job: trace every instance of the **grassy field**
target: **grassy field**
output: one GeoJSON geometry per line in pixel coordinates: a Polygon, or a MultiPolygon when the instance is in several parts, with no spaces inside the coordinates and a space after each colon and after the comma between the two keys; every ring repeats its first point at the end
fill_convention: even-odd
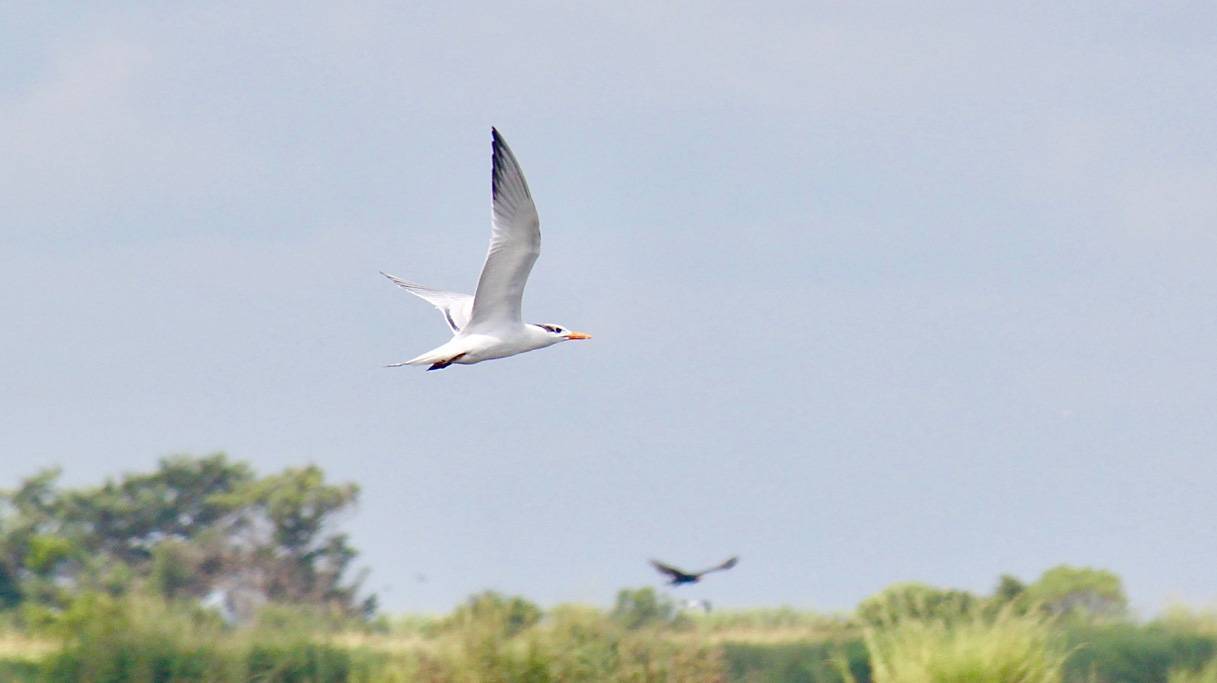
{"type": "Polygon", "coordinates": [[[889,612],[877,623],[795,610],[758,610],[695,614],[667,612],[642,616],[567,604],[543,612],[525,601],[484,593],[445,616],[388,618],[356,625],[285,607],[246,627],[233,627],[195,606],[142,597],[97,600],[68,620],[34,633],[11,627],[0,635],[0,681],[27,682],[277,681],[306,683],[373,682],[507,682],[608,681],[878,683],[1217,683],[1217,633],[1212,615],[1178,612],[1148,623],[1063,621],[1034,610],[969,610],[945,616],[889,612]]]}

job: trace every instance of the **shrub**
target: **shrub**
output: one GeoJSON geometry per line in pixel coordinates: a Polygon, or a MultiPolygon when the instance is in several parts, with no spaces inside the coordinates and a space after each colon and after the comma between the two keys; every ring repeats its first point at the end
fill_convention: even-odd
{"type": "Polygon", "coordinates": [[[520,596],[505,596],[493,591],[487,591],[472,596],[445,621],[444,628],[451,630],[467,630],[474,625],[496,631],[505,637],[511,637],[538,622],[542,616],[542,612],[537,605],[520,596]]]}
{"type": "Polygon", "coordinates": [[[220,636],[220,620],[198,609],[168,604],[153,598],[134,596],[116,598],[104,593],[86,593],[77,597],[52,627],[64,637],[65,647],[43,661],[43,679],[57,681],[105,682],[111,681],[212,680],[204,677],[224,670],[223,657],[211,643],[220,636]]]}
{"type": "Polygon", "coordinates": [[[1059,683],[1067,653],[1048,618],[1038,613],[1021,614],[1005,608],[990,618],[975,612],[968,616],[953,619],[935,618],[899,618],[882,627],[867,627],[865,637],[875,683],[1059,683]]]}
{"type": "Polygon", "coordinates": [[[1122,683],[1159,683],[1167,678],[1169,671],[1183,669],[1191,670],[1201,666],[1217,654],[1217,640],[1214,636],[1165,628],[1160,625],[1138,626],[1131,624],[1109,624],[1105,625],[1075,625],[1064,631],[1073,652],[1067,663],[1067,673],[1070,680],[1092,678],[1102,681],[1118,681],[1122,683]]]}
{"type": "Polygon", "coordinates": [[[1217,659],[1214,659],[1199,669],[1185,669],[1181,668],[1172,670],[1169,675],[1166,683],[1217,683],[1217,659]]]}
{"type": "Polygon", "coordinates": [[[670,598],[659,595],[651,586],[638,589],[623,589],[619,591],[611,615],[615,620],[629,630],[671,622],[676,617],[676,609],[670,598]]]}
{"type": "Polygon", "coordinates": [[[979,602],[977,598],[968,592],[948,589],[943,589],[916,582],[906,582],[891,585],[879,593],[862,601],[857,608],[857,616],[863,624],[877,627],[905,619],[935,619],[949,621],[957,618],[971,616],[979,602]]]}
{"type": "Polygon", "coordinates": [[[1059,565],[1044,572],[1037,581],[1026,587],[1026,596],[1032,602],[1037,603],[1052,614],[1085,620],[1109,620],[1122,618],[1127,615],[1128,603],[1120,577],[1110,571],[1090,568],[1059,565]]]}
{"type": "Polygon", "coordinates": [[[864,642],[859,638],[837,644],[829,642],[794,642],[770,644],[727,642],[722,645],[724,663],[729,680],[753,683],[859,683],[871,680],[868,656],[864,642]]]}

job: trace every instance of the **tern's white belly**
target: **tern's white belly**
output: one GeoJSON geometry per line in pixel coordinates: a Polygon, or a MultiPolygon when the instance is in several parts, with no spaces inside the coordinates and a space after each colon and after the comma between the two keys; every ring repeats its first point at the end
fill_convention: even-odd
{"type": "Polygon", "coordinates": [[[482,334],[469,334],[464,336],[462,347],[468,348],[461,357],[453,362],[460,364],[471,364],[483,361],[507,357],[539,348],[549,344],[538,344],[537,340],[526,334],[505,335],[501,336],[482,334]]]}

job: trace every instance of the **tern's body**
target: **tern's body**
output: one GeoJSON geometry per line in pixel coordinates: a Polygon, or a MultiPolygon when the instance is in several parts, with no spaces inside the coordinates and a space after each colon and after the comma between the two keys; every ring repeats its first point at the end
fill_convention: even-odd
{"type": "MultiPolygon", "coordinates": [[[[496,329],[494,333],[458,332],[449,342],[423,355],[429,359],[432,355],[449,359],[450,364],[473,364],[483,361],[502,358],[546,347],[565,340],[534,325],[523,323],[496,329]]],[[[415,364],[440,362],[439,361],[425,360],[415,364]]]]}
{"type": "Polygon", "coordinates": [[[571,331],[559,325],[524,323],[521,316],[522,295],[529,273],[540,252],[539,217],[518,162],[497,131],[492,128],[492,231],[489,251],[474,295],[436,290],[386,274],[394,283],[435,306],[443,315],[454,336],[447,343],[407,361],[389,366],[428,365],[430,370],[441,369],[452,364],[472,364],[543,348],[563,341],[591,338],[587,334],[571,331]]]}

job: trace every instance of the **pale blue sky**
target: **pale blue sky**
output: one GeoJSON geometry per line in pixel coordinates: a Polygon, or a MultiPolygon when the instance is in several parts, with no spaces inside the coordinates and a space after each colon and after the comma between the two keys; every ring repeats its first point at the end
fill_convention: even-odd
{"type": "Polygon", "coordinates": [[[4,486],[49,465],[64,465],[70,483],[92,483],[172,453],[225,451],[267,472],[312,461],[363,487],[362,506],[346,521],[388,609],[443,610],[482,587],[522,593],[541,601],[608,602],[617,588],[655,583],[648,556],[696,567],[741,554],[738,568],[682,593],[730,606],[787,604],[841,610],[898,579],[988,591],[1003,571],[1029,578],[1062,561],[1120,572],[1138,606],[1152,611],[1171,599],[1217,601],[1217,315],[1217,8],[1208,3],[936,4],[577,3],[400,8],[398,3],[302,8],[299,3],[214,3],[188,8],[28,2],[0,14],[0,407],[4,486]],[[592,331],[595,340],[439,373],[384,368],[445,340],[440,316],[378,276],[381,269],[439,287],[472,291],[488,237],[489,125],[504,132],[525,169],[541,213],[544,247],[524,301],[527,318],[592,331]]]}

